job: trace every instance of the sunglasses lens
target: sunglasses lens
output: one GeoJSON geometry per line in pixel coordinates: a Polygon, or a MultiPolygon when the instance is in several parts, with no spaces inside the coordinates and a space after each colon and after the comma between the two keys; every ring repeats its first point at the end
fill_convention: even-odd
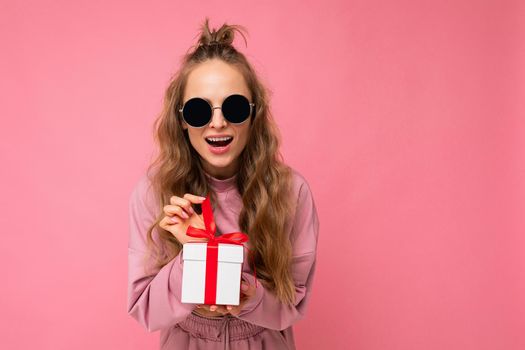
{"type": "Polygon", "coordinates": [[[242,95],[235,94],[227,97],[224,101],[222,107],[222,111],[224,116],[229,122],[236,123],[240,123],[244,121],[249,117],[250,113],[250,105],[248,99],[242,95]]]}
{"type": "Polygon", "coordinates": [[[182,113],[185,121],[188,125],[195,127],[201,127],[205,125],[210,121],[211,117],[211,109],[209,104],[204,99],[198,98],[192,98],[185,103],[182,113]]]}

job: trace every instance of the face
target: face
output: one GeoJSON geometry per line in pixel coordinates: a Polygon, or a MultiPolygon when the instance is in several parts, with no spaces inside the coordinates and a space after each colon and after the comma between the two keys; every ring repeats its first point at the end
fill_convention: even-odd
{"type": "MultiPolygon", "coordinates": [[[[211,175],[220,179],[231,177],[238,171],[240,154],[246,145],[251,122],[251,118],[240,124],[232,124],[224,117],[220,108],[213,109],[212,118],[208,125],[201,128],[192,127],[182,120],[183,128],[187,129],[191,144],[201,157],[204,170],[211,175]],[[220,136],[234,137],[224,152],[219,152],[206,141],[207,137],[220,136]]],[[[241,73],[231,66],[221,60],[213,59],[200,64],[189,74],[183,98],[183,103],[194,97],[200,97],[208,100],[213,107],[221,106],[224,99],[232,94],[242,94],[252,103],[252,97],[241,73]]]]}

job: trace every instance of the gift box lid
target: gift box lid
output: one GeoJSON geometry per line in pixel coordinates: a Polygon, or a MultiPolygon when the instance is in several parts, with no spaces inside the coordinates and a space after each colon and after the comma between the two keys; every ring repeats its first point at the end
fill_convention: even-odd
{"type": "MultiPolygon", "coordinates": [[[[218,243],[218,262],[243,263],[243,246],[234,244],[222,243],[218,243]]],[[[183,245],[183,254],[182,256],[183,260],[199,260],[201,261],[206,260],[207,242],[189,242],[183,245]]]]}

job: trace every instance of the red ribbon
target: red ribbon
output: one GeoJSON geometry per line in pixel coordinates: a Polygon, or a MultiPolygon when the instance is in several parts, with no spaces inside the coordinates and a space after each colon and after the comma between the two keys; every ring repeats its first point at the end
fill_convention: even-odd
{"type": "MultiPolygon", "coordinates": [[[[234,232],[215,236],[216,229],[216,225],[214,220],[213,213],[209,196],[206,197],[202,204],[202,212],[206,229],[202,229],[191,226],[188,227],[186,234],[191,237],[204,238],[208,239],[207,245],[206,266],[205,289],[205,297],[204,304],[209,305],[214,305],[216,301],[217,275],[218,265],[218,243],[227,243],[245,246],[241,243],[249,241],[248,235],[241,232],[234,232]]],[[[257,281],[255,269],[255,265],[253,263],[255,284],[257,289],[257,281]]],[[[245,248],[249,250],[246,246],[245,248]]]]}

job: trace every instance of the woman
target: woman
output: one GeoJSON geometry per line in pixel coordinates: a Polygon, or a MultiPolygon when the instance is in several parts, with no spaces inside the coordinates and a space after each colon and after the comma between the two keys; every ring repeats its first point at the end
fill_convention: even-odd
{"type": "Polygon", "coordinates": [[[184,57],[181,67],[172,79],[166,91],[163,109],[155,123],[155,139],[159,146],[159,154],[132,191],[129,204],[130,216],[128,295],[128,313],[150,332],[161,330],[161,349],[295,349],[292,325],[304,315],[314,277],[319,222],[313,197],[305,178],[283,162],[279,149],[278,129],[272,119],[268,103],[268,93],[244,55],[233,47],[234,32],[244,27],[224,24],[219,30],[210,32],[206,18],[198,44],[184,57]],[[250,236],[246,245],[249,253],[242,268],[241,305],[201,305],[181,303],[181,286],[183,261],[180,253],[186,242],[204,240],[185,235],[189,225],[204,229],[203,218],[194,209],[209,193],[218,233],[242,232],[250,236]],[[253,277],[252,262],[255,268],[257,280],[253,277]]]}

